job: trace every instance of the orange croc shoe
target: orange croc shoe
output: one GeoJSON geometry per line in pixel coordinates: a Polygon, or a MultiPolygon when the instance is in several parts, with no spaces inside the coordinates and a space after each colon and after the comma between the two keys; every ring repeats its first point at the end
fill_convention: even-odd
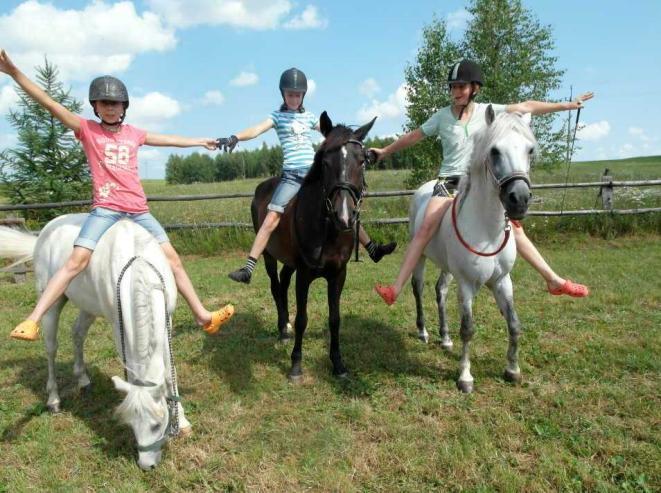
{"type": "Polygon", "coordinates": [[[235,311],[233,305],[229,304],[218,310],[211,313],[212,318],[211,321],[203,326],[203,330],[209,334],[213,335],[217,333],[222,325],[230,319],[233,315],[235,311]]]}
{"type": "Polygon", "coordinates": [[[16,339],[30,341],[34,341],[38,339],[39,327],[37,323],[31,320],[25,320],[15,327],[10,334],[10,337],[16,339]]]}
{"type": "Polygon", "coordinates": [[[396,299],[394,291],[392,286],[385,286],[378,284],[376,284],[374,289],[381,297],[387,305],[391,305],[395,303],[396,299]]]}
{"type": "Polygon", "coordinates": [[[549,293],[553,295],[568,295],[572,297],[585,297],[589,295],[589,289],[584,285],[578,283],[574,283],[570,280],[566,280],[564,284],[560,287],[555,289],[549,289],[549,293]]]}

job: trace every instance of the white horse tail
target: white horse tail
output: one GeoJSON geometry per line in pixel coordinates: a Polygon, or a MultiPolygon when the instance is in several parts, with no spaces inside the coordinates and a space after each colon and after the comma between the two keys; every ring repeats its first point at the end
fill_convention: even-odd
{"type": "Polygon", "coordinates": [[[0,225],[0,258],[10,258],[19,259],[11,266],[32,260],[34,254],[34,250],[38,237],[32,234],[5,227],[0,225]]]}

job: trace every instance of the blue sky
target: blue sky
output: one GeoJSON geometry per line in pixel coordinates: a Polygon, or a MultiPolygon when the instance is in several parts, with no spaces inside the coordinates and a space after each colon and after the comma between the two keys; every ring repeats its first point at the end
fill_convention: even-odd
{"type": "MultiPolygon", "coordinates": [[[[304,0],[183,0],[106,1],[70,0],[53,2],[2,0],[0,7],[0,44],[24,72],[33,77],[35,65],[43,63],[44,54],[60,68],[62,78],[80,100],[85,100],[90,79],[109,72],[125,81],[132,96],[127,121],[153,132],[205,137],[227,136],[264,119],[280,102],[278,82],[281,71],[294,65],[303,70],[312,82],[305,106],[317,114],[326,109],[333,120],[358,125],[378,115],[372,135],[390,135],[401,132],[405,117],[404,67],[413,62],[421,41],[421,29],[435,16],[446,19],[455,36],[461,35],[466,19],[465,1],[399,0],[326,1],[304,0]]],[[[566,70],[562,87],[553,98],[567,98],[572,85],[575,93],[591,90],[597,94],[580,116],[584,124],[575,160],[610,159],[633,156],[661,154],[661,65],[659,23],[661,16],[660,0],[637,0],[627,3],[611,1],[523,1],[543,25],[551,25],[559,67],[566,70]]],[[[0,73],[0,149],[14,145],[17,137],[5,118],[16,99],[11,79],[0,73]]],[[[187,153],[178,149],[144,147],[139,154],[143,178],[161,178],[164,173],[164,165],[170,153],[187,153]]],[[[276,144],[275,131],[240,146],[247,150],[263,143],[276,144]]],[[[87,104],[84,115],[93,117],[87,104]]]]}

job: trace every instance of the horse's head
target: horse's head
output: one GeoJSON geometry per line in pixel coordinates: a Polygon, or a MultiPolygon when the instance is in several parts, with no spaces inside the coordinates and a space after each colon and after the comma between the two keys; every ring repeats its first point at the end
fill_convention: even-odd
{"type": "Polygon", "coordinates": [[[476,138],[473,165],[483,166],[479,163],[485,163],[487,173],[499,190],[499,198],[508,216],[513,219],[521,219],[526,215],[531,194],[529,174],[530,164],[536,149],[536,140],[530,128],[530,114],[503,113],[495,117],[493,109],[490,105],[486,113],[487,128],[476,138]]]}
{"type": "Polygon", "coordinates": [[[326,212],[340,230],[347,230],[352,229],[358,216],[365,186],[364,173],[369,156],[363,145],[363,140],[373,125],[376,118],[354,131],[343,125],[334,125],[325,110],[320,117],[320,129],[325,138],[315,156],[315,162],[311,171],[314,175],[310,179],[317,179],[321,181],[326,212]]]}
{"type": "Polygon", "coordinates": [[[126,397],[117,409],[116,413],[124,423],[128,424],[133,430],[137,442],[138,456],[138,465],[145,471],[153,468],[161,461],[162,447],[168,439],[170,420],[169,408],[167,404],[165,383],[158,384],[146,383],[138,385],[127,382],[115,375],[112,379],[116,389],[125,393],[126,397]]]}

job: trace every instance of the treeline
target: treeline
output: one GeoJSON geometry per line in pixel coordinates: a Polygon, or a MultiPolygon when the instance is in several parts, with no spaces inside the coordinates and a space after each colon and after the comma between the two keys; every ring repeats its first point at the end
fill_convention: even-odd
{"type": "MultiPolygon", "coordinates": [[[[171,184],[187,184],[199,182],[207,182],[228,181],[237,179],[274,176],[280,174],[282,168],[283,154],[280,146],[268,147],[265,142],[261,148],[253,150],[236,151],[232,153],[219,153],[214,156],[206,154],[194,153],[187,156],[171,155],[166,164],[166,183],[171,184]]],[[[407,149],[390,156],[374,165],[372,169],[408,169],[415,166],[415,155],[407,149]]],[[[394,138],[374,138],[365,140],[365,146],[382,148],[393,142],[394,138]]]]}

